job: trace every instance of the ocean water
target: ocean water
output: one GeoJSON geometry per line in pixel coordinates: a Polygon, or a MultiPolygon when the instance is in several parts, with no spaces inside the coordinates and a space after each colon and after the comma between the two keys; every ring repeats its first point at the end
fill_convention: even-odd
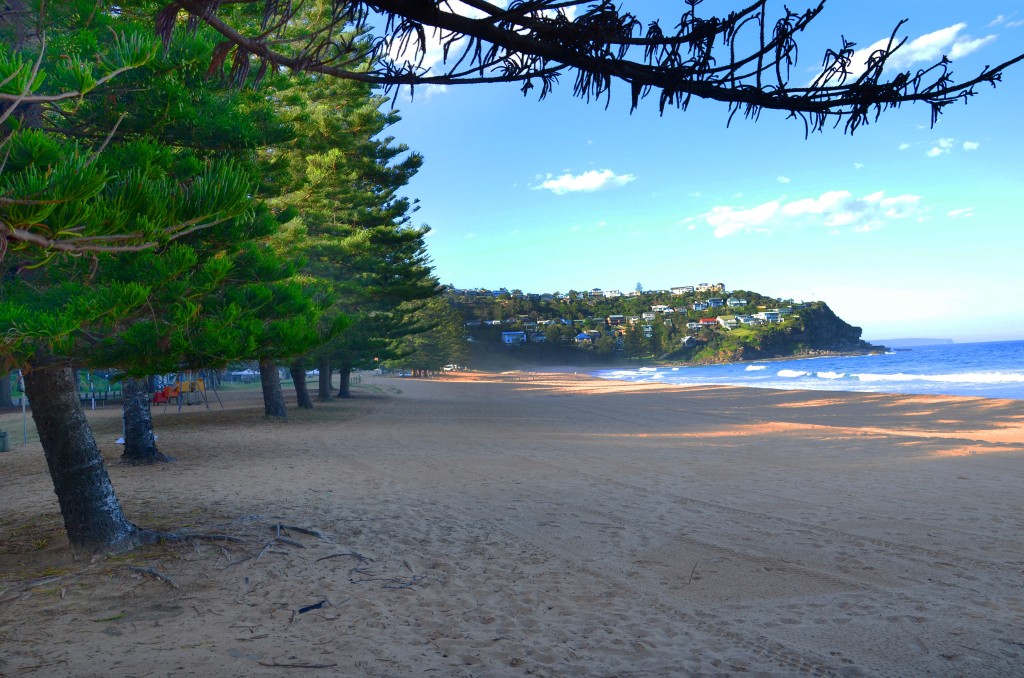
{"type": "Polygon", "coordinates": [[[762,388],[914,394],[943,394],[1024,400],[1024,341],[995,342],[925,346],[876,355],[840,357],[822,357],[695,367],[670,367],[600,370],[592,374],[598,377],[620,380],[674,384],[730,385],[762,388]]]}

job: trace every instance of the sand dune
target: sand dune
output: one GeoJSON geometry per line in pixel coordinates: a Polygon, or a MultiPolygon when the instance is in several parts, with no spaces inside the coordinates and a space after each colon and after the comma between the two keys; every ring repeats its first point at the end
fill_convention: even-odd
{"type": "Polygon", "coordinates": [[[761,674],[1007,676],[1024,671],[1024,505],[1024,402],[627,384],[561,374],[456,374],[435,380],[365,377],[356,398],[290,414],[290,423],[264,422],[257,390],[226,395],[226,410],[155,411],[162,451],[179,457],[178,464],[145,469],[117,465],[118,410],[109,407],[91,415],[126,513],[144,526],[230,534],[245,542],[158,546],[121,556],[74,557],[67,549],[41,451],[31,444],[0,456],[0,567],[0,674],[46,676],[648,676],[761,674]]]}

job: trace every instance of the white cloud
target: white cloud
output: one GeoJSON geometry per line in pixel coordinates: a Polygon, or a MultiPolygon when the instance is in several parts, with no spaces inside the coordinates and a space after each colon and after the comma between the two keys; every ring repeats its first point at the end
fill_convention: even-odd
{"type": "Polygon", "coordinates": [[[959,41],[953,44],[948,53],[948,57],[953,61],[966,56],[978,50],[996,39],[996,35],[989,35],[982,38],[959,41]]]}
{"type": "Polygon", "coordinates": [[[601,170],[590,170],[578,175],[567,173],[557,177],[548,174],[539,186],[535,186],[533,190],[549,190],[557,195],[575,192],[592,192],[609,188],[623,186],[636,180],[635,174],[617,174],[608,168],[601,170]]]}
{"type": "Polygon", "coordinates": [[[926,157],[937,157],[937,156],[950,153],[950,152],[954,145],[956,139],[950,138],[940,138],[930,150],[926,152],[926,157]]]}
{"type": "Polygon", "coordinates": [[[852,195],[847,191],[832,191],[822,194],[819,198],[811,199],[811,198],[796,200],[787,204],[783,209],[784,216],[799,216],[809,214],[823,214],[835,208],[835,206],[845,200],[849,199],[852,195]]]}
{"type": "Polygon", "coordinates": [[[854,162],[854,168],[858,170],[863,168],[866,165],[862,164],[864,163],[854,162]]]}
{"type": "Polygon", "coordinates": [[[973,207],[969,207],[967,208],[963,208],[951,210],[947,212],[947,216],[954,219],[961,218],[970,218],[974,216],[973,207]]]}
{"type": "Polygon", "coordinates": [[[976,150],[980,147],[980,143],[971,141],[965,141],[962,146],[964,151],[972,151],[976,150]]]}
{"type": "Polygon", "coordinates": [[[783,184],[787,184],[791,183],[791,179],[788,177],[784,176],[780,176],[776,178],[778,182],[783,184]]]}
{"type": "Polygon", "coordinates": [[[1017,20],[1006,23],[1007,28],[1018,28],[1024,26],[1024,20],[1017,20]]]}
{"type": "Polygon", "coordinates": [[[995,17],[988,25],[990,27],[998,25],[1004,22],[1007,18],[1001,14],[995,17]]]}
{"type": "Polygon", "coordinates": [[[901,151],[907,150],[911,148],[911,144],[907,143],[901,143],[898,148],[901,151]]]}
{"type": "Polygon", "coordinates": [[[882,190],[858,198],[847,190],[827,191],[816,198],[804,198],[785,202],[781,199],[769,201],[754,207],[716,206],[704,214],[685,219],[681,222],[692,230],[702,222],[712,227],[714,235],[720,238],[744,232],[772,232],[809,226],[824,226],[836,233],[846,230],[865,232],[879,229],[894,221],[921,217],[920,196],[907,194],[888,197],[882,190]]]}
{"type": "Polygon", "coordinates": [[[750,209],[741,209],[725,206],[717,206],[703,216],[707,223],[713,227],[715,236],[720,238],[738,232],[745,231],[758,230],[767,223],[778,213],[780,205],[779,201],[772,201],[750,209]]]}

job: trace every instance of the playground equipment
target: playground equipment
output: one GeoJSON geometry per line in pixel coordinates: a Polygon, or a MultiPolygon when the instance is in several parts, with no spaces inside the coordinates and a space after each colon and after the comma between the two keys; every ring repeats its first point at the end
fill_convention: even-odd
{"type": "MultiPolygon", "coordinates": [[[[153,396],[153,404],[164,404],[164,409],[174,400],[180,413],[183,404],[191,405],[201,403],[210,409],[209,400],[207,396],[207,382],[205,370],[179,372],[172,383],[155,392],[153,396]]],[[[223,410],[223,405],[216,388],[216,378],[209,380],[212,392],[223,410]]]]}

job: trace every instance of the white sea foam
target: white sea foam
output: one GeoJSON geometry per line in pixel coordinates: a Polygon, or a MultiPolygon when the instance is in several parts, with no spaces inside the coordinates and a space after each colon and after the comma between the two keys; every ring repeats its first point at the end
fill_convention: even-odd
{"type": "Polygon", "coordinates": [[[767,365],[749,365],[745,367],[745,371],[759,371],[767,369],[767,365]]]}
{"type": "Polygon", "coordinates": [[[822,372],[817,372],[816,376],[823,379],[840,379],[845,377],[845,373],[840,373],[832,371],[824,371],[822,372]]]}
{"type": "Polygon", "coordinates": [[[778,372],[776,376],[787,378],[797,378],[807,376],[810,374],[806,371],[783,369],[778,372]]]}
{"type": "Polygon", "coordinates": [[[862,382],[885,382],[918,381],[946,383],[1010,384],[1024,383],[1024,373],[984,372],[969,372],[964,373],[921,375],[901,373],[889,374],[881,374],[863,373],[850,375],[862,382]]]}

